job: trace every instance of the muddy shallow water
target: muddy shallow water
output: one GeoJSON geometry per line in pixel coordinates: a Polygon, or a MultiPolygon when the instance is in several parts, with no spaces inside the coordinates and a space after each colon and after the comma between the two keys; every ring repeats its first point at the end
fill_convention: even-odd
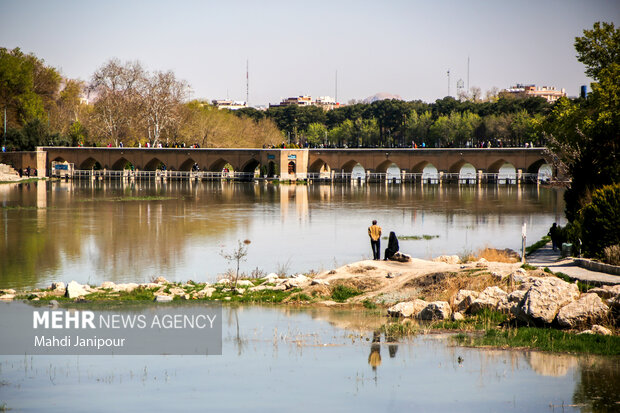
{"type": "Polygon", "coordinates": [[[206,410],[211,411],[296,411],[365,412],[390,411],[467,412],[502,411],[529,412],[552,411],[611,411],[618,406],[620,390],[620,360],[616,358],[593,357],[504,350],[483,350],[453,346],[449,335],[437,334],[421,335],[396,342],[386,342],[386,337],[374,333],[386,319],[376,313],[320,308],[265,307],[257,306],[232,307],[224,306],[223,355],[216,356],[0,356],[0,402],[17,412],[45,410],[49,412],[96,411],[206,410]]]}

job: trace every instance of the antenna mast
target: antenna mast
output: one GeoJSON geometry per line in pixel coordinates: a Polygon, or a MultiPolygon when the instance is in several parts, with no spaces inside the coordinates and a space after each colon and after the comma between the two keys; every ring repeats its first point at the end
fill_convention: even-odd
{"type": "Polygon", "coordinates": [[[249,60],[250,59],[246,60],[246,106],[249,107],[249,60]]]}
{"type": "Polygon", "coordinates": [[[470,81],[469,83],[470,75],[470,58],[468,55],[467,66],[467,91],[469,94],[470,86],[470,81]]]}
{"type": "Polygon", "coordinates": [[[446,96],[450,96],[450,69],[447,70],[448,86],[448,95],[446,96]]]}
{"type": "Polygon", "coordinates": [[[337,96],[338,90],[338,72],[336,69],[335,76],[335,101],[337,104],[338,100],[338,94],[337,96]]]}

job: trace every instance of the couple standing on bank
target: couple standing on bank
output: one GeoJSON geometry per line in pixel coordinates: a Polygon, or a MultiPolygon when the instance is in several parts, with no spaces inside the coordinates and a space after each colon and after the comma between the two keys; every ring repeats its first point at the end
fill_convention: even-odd
{"type": "MultiPolygon", "coordinates": [[[[385,250],[384,256],[384,260],[390,260],[404,262],[410,261],[411,257],[408,255],[399,252],[399,244],[395,232],[391,231],[389,237],[388,242],[388,246],[385,250]]],[[[373,220],[371,225],[368,229],[368,233],[370,238],[372,251],[373,251],[373,260],[380,260],[380,243],[382,231],[381,227],[377,225],[377,221],[373,220]]]]}

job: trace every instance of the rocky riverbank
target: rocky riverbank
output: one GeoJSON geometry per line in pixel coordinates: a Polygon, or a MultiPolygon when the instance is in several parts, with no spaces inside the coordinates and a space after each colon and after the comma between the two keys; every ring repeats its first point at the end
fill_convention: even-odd
{"type": "Polygon", "coordinates": [[[54,282],[48,288],[23,291],[0,290],[0,300],[26,299],[34,301],[85,302],[128,301],[154,301],[159,303],[183,300],[214,300],[247,303],[286,303],[334,307],[347,306],[361,306],[373,309],[385,309],[386,314],[393,317],[431,321],[461,321],[488,311],[502,313],[512,325],[548,327],[573,331],[617,335],[620,310],[620,285],[586,289],[576,283],[569,283],[548,272],[521,268],[520,263],[504,263],[481,260],[463,263],[455,256],[443,256],[431,261],[415,259],[407,263],[387,261],[361,261],[317,274],[299,274],[289,277],[279,277],[275,272],[262,278],[237,280],[222,279],[213,284],[196,282],[172,283],[161,276],[147,283],[121,283],[105,282],[98,286],[82,285],[74,281],[66,285],[62,282],[54,282]]]}

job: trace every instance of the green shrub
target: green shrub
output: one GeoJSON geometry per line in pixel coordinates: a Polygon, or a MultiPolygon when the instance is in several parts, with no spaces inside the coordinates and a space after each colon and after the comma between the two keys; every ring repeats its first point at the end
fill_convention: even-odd
{"type": "Polygon", "coordinates": [[[377,307],[377,305],[372,301],[367,299],[362,302],[362,303],[365,308],[370,309],[376,309],[377,307]]]}
{"type": "Polygon", "coordinates": [[[332,294],[332,300],[339,302],[344,302],[349,298],[363,293],[355,288],[349,287],[342,285],[338,285],[333,289],[332,294]]]}
{"type": "Polygon", "coordinates": [[[591,202],[584,207],[581,211],[581,223],[582,243],[583,251],[586,256],[597,257],[602,257],[605,247],[613,245],[620,244],[620,184],[608,185],[594,191],[591,202]]]}

